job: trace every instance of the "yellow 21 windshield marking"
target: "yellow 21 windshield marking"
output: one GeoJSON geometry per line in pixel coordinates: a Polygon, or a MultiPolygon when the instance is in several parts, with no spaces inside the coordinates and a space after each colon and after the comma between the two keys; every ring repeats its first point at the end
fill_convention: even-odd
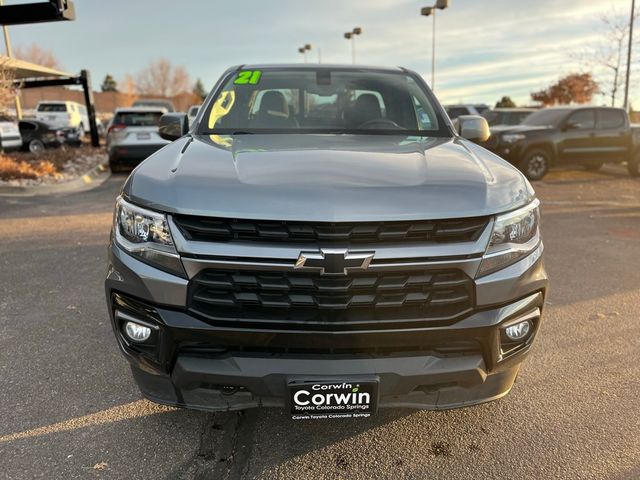
{"type": "Polygon", "coordinates": [[[233,84],[240,85],[244,85],[249,84],[254,85],[258,83],[261,77],[262,71],[243,71],[239,72],[233,84]]]}

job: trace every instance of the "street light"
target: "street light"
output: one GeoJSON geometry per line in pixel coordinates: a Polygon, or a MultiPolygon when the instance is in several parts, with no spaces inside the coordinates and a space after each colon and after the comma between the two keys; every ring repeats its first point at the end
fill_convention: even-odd
{"type": "Polygon", "coordinates": [[[624,109],[629,113],[629,96],[630,76],[631,60],[633,40],[633,29],[635,17],[635,0],[632,0],[631,7],[631,12],[629,26],[628,50],[627,55],[627,60],[626,77],[624,95],[624,109]]]}
{"type": "Polygon", "coordinates": [[[362,34],[362,28],[360,27],[355,27],[351,32],[347,32],[344,34],[344,38],[348,40],[351,40],[352,48],[352,61],[354,65],[356,63],[355,42],[355,37],[358,35],[362,34]]]}
{"type": "Polygon", "coordinates": [[[312,45],[310,44],[306,44],[302,47],[298,48],[298,52],[304,55],[304,63],[307,63],[307,59],[306,52],[312,49],[312,45]]]}
{"type": "Polygon", "coordinates": [[[435,50],[436,28],[436,13],[437,9],[443,10],[447,8],[449,4],[448,0],[437,0],[434,6],[428,7],[423,7],[421,10],[421,15],[426,16],[433,16],[432,48],[432,67],[431,72],[432,76],[431,83],[431,89],[435,91],[435,50]]]}

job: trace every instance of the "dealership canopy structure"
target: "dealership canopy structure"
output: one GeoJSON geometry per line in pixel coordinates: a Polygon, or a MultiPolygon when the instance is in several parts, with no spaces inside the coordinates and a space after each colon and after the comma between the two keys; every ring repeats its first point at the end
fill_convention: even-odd
{"type": "MultiPolygon", "coordinates": [[[[65,86],[76,85],[82,87],[89,120],[92,145],[96,147],[99,146],[99,138],[95,118],[95,110],[90,75],[87,70],[82,70],[78,76],[55,69],[13,58],[11,51],[7,26],[47,22],[75,20],[75,9],[72,0],[53,0],[29,3],[6,5],[0,0],[0,23],[3,27],[7,53],[5,57],[0,57],[0,66],[12,72],[14,86],[21,89],[51,86],[65,86]]],[[[17,114],[20,115],[18,107],[17,114]]]]}
{"type": "Polygon", "coordinates": [[[14,80],[20,80],[40,78],[55,78],[72,77],[72,74],[59,70],[40,65],[15,58],[11,58],[0,54],[0,64],[4,68],[11,70],[13,75],[12,74],[14,80]]]}
{"type": "Polygon", "coordinates": [[[50,0],[46,1],[6,5],[0,2],[0,24],[6,26],[13,25],[60,21],[66,21],[75,20],[75,8],[72,0],[50,0]]]}

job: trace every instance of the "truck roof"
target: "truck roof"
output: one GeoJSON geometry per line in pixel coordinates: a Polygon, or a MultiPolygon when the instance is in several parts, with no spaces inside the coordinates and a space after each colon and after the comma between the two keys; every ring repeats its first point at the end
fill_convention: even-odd
{"type": "Polygon", "coordinates": [[[405,71],[408,69],[398,66],[386,66],[364,65],[340,64],[296,63],[284,63],[280,64],[276,63],[271,63],[267,64],[246,64],[233,67],[232,70],[268,69],[272,68],[289,69],[301,69],[316,70],[320,69],[335,70],[351,70],[355,71],[368,70],[373,70],[395,72],[405,71]]]}

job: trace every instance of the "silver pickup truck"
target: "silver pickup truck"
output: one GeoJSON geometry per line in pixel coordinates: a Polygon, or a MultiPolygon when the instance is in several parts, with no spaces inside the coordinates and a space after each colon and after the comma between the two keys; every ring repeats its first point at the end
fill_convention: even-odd
{"type": "Polygon", "coordinates": [[[144,396],[156,402],[204,410],[232,410],[263,406],[287,408],[294,418],[367,417],[383,406],[440,409],[467,406],[500,398],[508,393],[540,329],[547,279],[542,260],[539,203],[529,182],[516,168],[473,142],[488,138],[487,122],[481,117],[461,116],[457,131],[421,77],[407,69],[332,65],[245,65],[225,71],[190,126],[184,114],[168,113],[160,119],[160,136],[173,142],[146,159],[128,178],[117,200],[105,287],[108,306],[116,339],[144,396]]]}

